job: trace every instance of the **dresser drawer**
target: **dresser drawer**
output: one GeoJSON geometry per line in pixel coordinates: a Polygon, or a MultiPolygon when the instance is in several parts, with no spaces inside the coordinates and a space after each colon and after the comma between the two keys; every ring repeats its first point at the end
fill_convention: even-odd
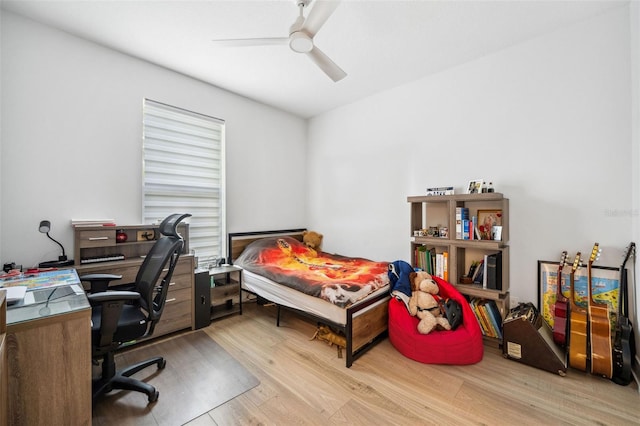
{"type": "Polygon", "coordinates": [[[176,267],[173,274],[174,276],[181,275],[193,275],[194,271],[193,260],[193,256],[185,256],[180,258],[176,267]]]}
{"type": "Polygon", "coordinates": [[[167,295],[164,309],[160,320],[156,326],[154,335],[157,336],[186,328],[191,328],[192,324],[192,291],[190,287],[176,290],[170,290],[167,295]]]}
{"type": "MultiPolygon", "coordinates": [[[[122,279],[111,281],[109,285],[110,287],[115,286],[134,283],[141,264],[141,262],[135,262],[133,263],[129,262],[129,264],[121,266],[110,266],[98,265],[82,266],[77,268],[78,275],[81,277],[85,275],[94,274],[109,274],[122,275],[122,279]]],[[[82,282],[85,290],[89,289],[89,282],[82,282]]]]}
{"type": "MultiPolygon", "coordinates": [[[[120,285],[134,283],[139,270],[142,264],[142,260],[136,260],[134,261],[123,261],[127,263],[120,264],[113,262],[108,265],[84,265],[77,267],[77,271],[80,276],[90,274],[111,274],[122,275],[122,279],[112,281],[109,287],[120,285]]],[[[192,266],[192,257],[184,257],[179,259],[173,274],[170,286],[178,288],[191,287],[193,271],[192,266]]],[[[88,284],[84,284],[85,289],[88,289],[88,284]]]]}
{"type": "Polygon", "coordinates": [[[109,229],[107,230],[92,230],[80,231],[78,237],[79,248],[107,247],[116,245],[116,229],[109,229]]]}

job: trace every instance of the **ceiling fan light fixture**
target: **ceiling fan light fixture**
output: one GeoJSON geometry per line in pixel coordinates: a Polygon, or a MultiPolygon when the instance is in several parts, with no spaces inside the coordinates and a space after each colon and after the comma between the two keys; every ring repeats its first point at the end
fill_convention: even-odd
{"type": "Polygon", "coordinates": [[[312,38],[305,33],[301,31],[295,31],[290,36],[289,45],[291,49],[295,52],[300,53],[307,53],[311,51],[314,47],[312,38]]]}

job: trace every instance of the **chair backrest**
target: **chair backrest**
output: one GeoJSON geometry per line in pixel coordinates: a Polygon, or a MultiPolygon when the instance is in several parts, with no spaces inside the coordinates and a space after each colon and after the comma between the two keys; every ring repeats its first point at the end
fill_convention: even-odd
{"type": "Polygon", "coordinates": [[[138,272],[135,284],[136,290],[141,296],[140,304],[148,313],[148,318],[151,324],[146,334],[152,334],[156,322],[160,319],[163,310],[170,281],[180,255],[183,250],[184,242],[177,229],[180,222],[192,214],[172,214],[163,220],[159,227],[160,237],[147,254],[138,272]]]}

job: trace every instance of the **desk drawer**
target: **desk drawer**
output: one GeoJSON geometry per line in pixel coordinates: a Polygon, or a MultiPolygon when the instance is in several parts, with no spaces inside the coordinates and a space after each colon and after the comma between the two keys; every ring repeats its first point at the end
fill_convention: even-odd
{"type": "Polygon", "coordinates": [[[115,237],[116,233],[115,229],[110,229],[108,230],[88,230],[79,232],[79,239],[78,239],[80,248],[105,247],[112,246],[116,246],[116,241],[115,237]]]}

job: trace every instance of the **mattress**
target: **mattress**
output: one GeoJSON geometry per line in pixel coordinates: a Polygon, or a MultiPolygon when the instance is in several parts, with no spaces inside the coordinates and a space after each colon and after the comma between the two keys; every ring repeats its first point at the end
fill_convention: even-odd
{"type": "MultiPolygon", "coordinates": [[[[258,295],[276,304],[306,312],[343,326],[347,325],[347,310],[320,298],[308,295],[275,282],[258,274],[245,270],[243,271],[242,288],[245,290],[258,295]]],[[[364,298],[351,305],[348,309],[355,310],[360,305],[383,294],[388,294],[389,290],[389,286],[387,285],[378,289],[364,298]]],[[[353,315],[355,318],[378,304],[375,303],[359,311],[353,315]]]]}

